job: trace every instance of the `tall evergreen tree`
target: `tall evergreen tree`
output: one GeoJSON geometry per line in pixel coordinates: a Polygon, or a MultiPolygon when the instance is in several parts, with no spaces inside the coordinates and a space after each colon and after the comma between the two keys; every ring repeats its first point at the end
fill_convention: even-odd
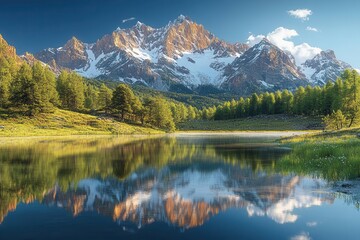
{"type": "Polygon", "coordinates": [[[29,115],[33,115],[40,112],[48,112],[53,111],[55,105],[57,101],[57,96],[55,88],[54,77],[51,73],[46,70],[46,67],[42,66],[39,62],[35,62],[32,68],[27,64],[25,62],[21,67],[16,77],[12,86],[12,94],[11,100],[14,105],[25,109],[25,110],[29,115]]]}
{"type": "Polygon", "coordinates": [[[104,84],[103,83],[100,87],[98,97],[98,105],[99,109],[104,110],[106,114],[107,113],[110,111],[111,107],[112,93],[111,89],[110,89],[104,84]]]}
{"type": "Polygon", "coordinates": [[[12,80],[11,67],[9,63],[5,58],[1,57],[0,58],[0,107],[6,107],[9,105],[10,101],[10,88],[12,80]]]}
{"type": "Polygon", "coordinates": [[[85,85],[85,98],[84,107],[87,109],[94,110],[98,109],[98,98],[99,92],[97,88],[93,85],[92,84],[89,84],[85,85]]]}
{"type": "Polygon", "coordinates": [[[188,120],[194,120],[196,117],[196,112],[194,107],[192,106],[188,106],[188,120]]]}
{"type": "Polygon", "coordinates": [[[127,117],[125,116],[133,113],[133,107],[132,109],[133,102],[135,97],[133,92],[129,87],[129,86],[125,84],[121,84],[120,83],[113,93],[112,102],[112,108],[116,110],[120,115],[121,120],[123,121],[127,117]]]}
{"type": "Polygon", "coordinates": [[[254,116],[254,115],[258,115],[260,111],[261,100],[258,95],[259,94],[254,93],[254,95],[253,93],[250,99],[249,111],[249,115],[254,116]]]}
{"type": "Polygon", "coordinates": [[[343,106],[343,110],[344,114],[349,121],[349,127],[351,127],[354,123],[359,121],[360,117],[360,77],[358,73],[354,70],[347,70],[342,74],[341,78],[343,79],[344,83],[343,106]]]}
{"type": "Polygon", "coordinates": [[[62,107],[66,109],[77,111],[84,109],[85,97],[85,87],[83,78],[77,74],[73,72],[70,73],[66,71],[62,71],[58,78],[57,84],[57,88],[59,95],[62,107]]]}
{"type": "Polygon", "coordinates": [[[165,129],[169,131],[174,131],[175,129],[175,125],[170,106],[163,98],[157,97],[155,98],[150,99],[150,111],[151,121],[153,125],[159,128],[165,129]]]}

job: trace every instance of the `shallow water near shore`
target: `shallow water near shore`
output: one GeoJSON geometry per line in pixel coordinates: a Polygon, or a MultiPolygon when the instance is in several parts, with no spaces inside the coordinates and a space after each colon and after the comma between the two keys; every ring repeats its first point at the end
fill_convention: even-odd
{"type": "Polygon", "coordinates": [[[276,142],[280,134],[205,134],[194,133],[162,136],[80,137],[61,137],[0,140],[0,239],[241,239],[356,239],[360,235],[358,202],[344,190],[352,186],[353,182],[339,184],[307,174],[301,175],[278,169],[279,161],[291,155],[291,149],[276,142]]]}

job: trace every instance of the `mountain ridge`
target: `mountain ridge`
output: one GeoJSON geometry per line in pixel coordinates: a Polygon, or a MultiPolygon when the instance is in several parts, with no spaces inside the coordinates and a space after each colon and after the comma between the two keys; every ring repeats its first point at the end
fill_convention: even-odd
{"type": "Polygon", "coordinates": [[[102,37],[93,43],[85,43],[73,36],[62,47],[45,49],[33,55],[27,54],[20,57],[29,63],[38,60],[50,66],[53,71],[59,73],[63,68],[75,71],[84,77],[123,82],[130,84],[140,83],[152,88],[163,91],[170,91],[173,85],[182,85],[192,90],[202,85],[211,85],[221,90],[242,95],[248,95],[254,92],[273,91],[284,89],[293,90],[297,87],[308,85],[324,85],[328,81],[334,81],[346,68],[352,68],[349,64],[337,59],[335,54],[332,50],[324,51],[300,65],[296,65],[294,58],[290,53],[282,50],[265,38],[258,44],[251,47],[245,43],[230,43],[220,39],[202,25],[192,21],[189,17],[181,15],[176,19],[170,22],[164,27],[154,28],[138,21],[133,27],[125,29],[118,28],[102,37]],[[258,46],[265,43],[269,46],[269,51],[258,46]]]}

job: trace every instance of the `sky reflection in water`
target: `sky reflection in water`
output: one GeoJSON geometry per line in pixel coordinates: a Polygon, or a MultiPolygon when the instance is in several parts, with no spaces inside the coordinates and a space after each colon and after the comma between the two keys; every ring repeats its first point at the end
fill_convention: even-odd
{"type": "Polygon", "coordinates": [[[271,143],[271,138],[248,139],[234,135],[225,137],[213,136],[172,137],[154,138],[131,137],[127,138],[97,137],[34,139],[27,141],[20,141],[16,144],[2,143],[0,157],[0,221],[0,239],[20,239],[75,238],[79,236],[91,239],[114,239],[124,236],[130,239],[210,239],[243,237],[248,238],[266,238],[270,235],[278,239],[336,238],[338,236],[356,237],[360,233],[355,224],[360,218],[352,199],[343,194],[337,193],[327,181],[294,174],[282,175],[276,167],[276,163],[284,156],[292,152],[287,148],[271,143]],[[15,231],[20,226],[24,231],[15,231]]]}

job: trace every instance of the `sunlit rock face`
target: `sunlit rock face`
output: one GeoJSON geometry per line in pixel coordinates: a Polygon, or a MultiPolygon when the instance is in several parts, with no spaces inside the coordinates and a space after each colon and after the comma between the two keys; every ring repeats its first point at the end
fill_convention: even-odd
{"type": "Polygon", "coordinates": [[[249,169],[234,168],[227,166],[221,166],[208,171],[197,168],[191,168],[181,171],[169,168],[158,170],[137,171],[123,181],[119,181],[112,179],[105,180],[87,179],[80,181],[77,188],[62,193],[57,187],[45,197],[44,203],[63,207],[72,212],[75,217],[83,211],[96,211],[111,218],[115,221],[124,222],[131,222],[139,227],[156,222],[164,222],[185,229],[201,226],[213,216],[230,208],[242,208],[247,211],[249,216],[266,216],[278,223],[288,223],[297,221],[297,215],[293,213],[294,209],[321,205],[325,202],[331,203],[334,199],[328,194],[314,194],[314,191],[325,187],[325,183],[295,176],[268,175],[263,172],[254,173],[249,169]]]}
{"type": "Polygon", "coordinates": [[[9,45],[0,33],[0,56],[4,56],[12,58],[17,58],[16,51],[15,47],[9,45]]]}
{"type": "Polygon", "coordinates": [[[323,51],[318,54],[312,59],[307,60],[306,62],[302,64],[301,69],[305,74],[312,84],[320,85],[324,85],[329,81],[334,81],[347,69],[353,68],[348,64],[336,58],[334,51],[330,50],[326,50],[328,51],[323,51]]]}
{"type": "Polygon", "coordinates": [[[153,28],[139,22],[130,29],[117,29],[111,33],[104,36],[92,44],[83,43],[75,38],[68,41],[65,46],[58,48],[49,48],[35,54],[36,58],[48,64],[55,64],[61,68],[71,69],[88,78],[103,78],[126,82],[131,84],[138,82],[158,89],[167,90],[172,83],[179,83],[191,88],[203,84],[210,84],[219,86],[223,80],[222,74],[224,67],[246,51],[249,47],[245,44],[238,43],[232,44],[219,39],[201,25],[194,22],[189,18],[182,15],[162,28],[153,28]]]}
{"type": "Polygon", "coordinates": [[[251,48],[229,65],[225,71],[226,80],[222,83],[222,87],[231,91],[245,95],[248,95],[254,92],[259,92],[276,90],[281,89],[295,89],[295,88],[309,83],[305,76],[296,65],[289,55],[277,47],[265,38],[261,42],[251,48]]]}

